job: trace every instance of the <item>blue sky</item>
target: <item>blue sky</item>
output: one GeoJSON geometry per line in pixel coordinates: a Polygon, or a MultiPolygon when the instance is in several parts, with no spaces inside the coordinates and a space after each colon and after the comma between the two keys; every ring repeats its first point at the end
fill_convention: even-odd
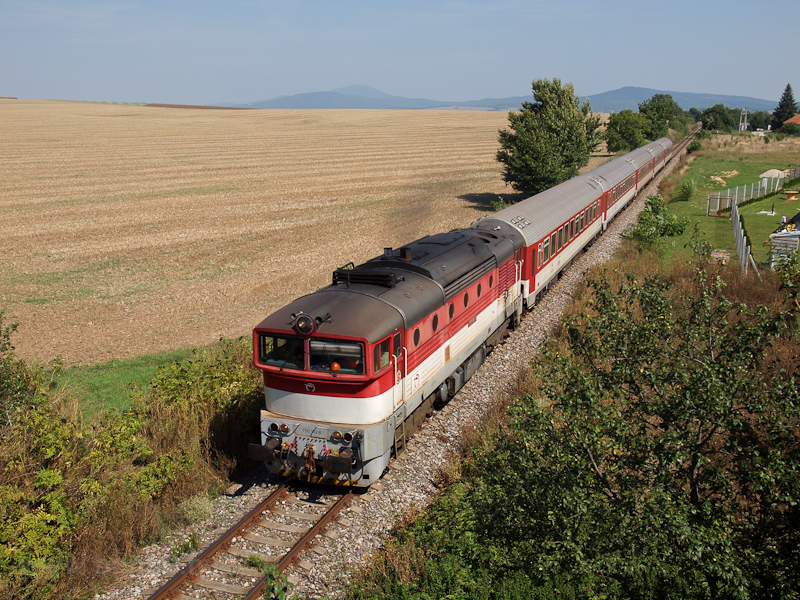
{"type": "Polygon", "coordinates": [[[248,103],[280,96],[364,84],[394,95],[458,101],[529,94],[532,79],[556,77],[573,83],[580,97],[629,86],[675,91],[750,96],[778,101],[788,82],[800,92],[798,60],[800,4],[797,0],[764,0],[760,2],[689,0],[658,1],[642,0],[441,1],[233,0],[225,1],[185,0],[0,0],[0,97],[206,104],[219,102],[248,103]]]}

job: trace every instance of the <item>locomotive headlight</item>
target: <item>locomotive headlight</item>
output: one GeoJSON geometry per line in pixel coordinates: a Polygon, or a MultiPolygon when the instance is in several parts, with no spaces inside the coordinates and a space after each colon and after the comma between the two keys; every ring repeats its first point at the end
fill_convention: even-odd
{"type": "Polygon", "coordinates": [[[347,443],[351,443],[353,440],[353,436],[352,432],[346,432],[343,437],[345,442],[347,443]]]}
{"type": "Polygon", "coordinates": [[[314,321],[310,316],[306,315],[301,315],[297,317],[295,323],[295,327],[297,331],[301,334],[306,335],[310,335],[314,330],[314,321]]]}
{"type": "Polygon", "coordinates": [[[280,425],[280,431],[285,434],[289,433],[289,431],[290,429],[288,424],[287,424],[284,423],[280,425]]]}
{"type": "Polygon", "coordinates": [[[279,431],[279,425],[276,423],[274,422],[269,425],[269,431],[276,433],[279,431]]]}
{"type": "Polygon", "coordinates": [[[343,436],[342,437],[342,433],[338,431],[334,431],[332,435],[332,439],[337,442],[341,441],[343,436]]]}

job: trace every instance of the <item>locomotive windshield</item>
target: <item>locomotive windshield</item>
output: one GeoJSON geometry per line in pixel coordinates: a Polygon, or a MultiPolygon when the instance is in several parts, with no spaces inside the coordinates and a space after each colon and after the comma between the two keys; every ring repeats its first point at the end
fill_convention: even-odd
{"type": "Polygon", "coordinates": [[[338,340],[310,339],[306,349],[306,338],[258,333],[258,364],[298,370],[308,370],[338,374],[363,375],[365,371],[364,366],[364,347],[363,343],[338,340]],[[307,366],[306,359],[306,352],[309,357],[307,366]]]}
{"type": "Polygon", "coordinates": [[[305,369],[305,341],[301,338],[293,337],[277,336],[265,334],[259,334],[258,339],[258,361],[262,364],[300,370],[305,369]]]}
{"type": "Polygon", "coordinates": [[[328,371],[345,374],[364,374],[364,355],[363,344],[356,342],[349,342],[337,340],[327,340],[311,339],[309,343],[310,367],[312,371],[328,371]]]}

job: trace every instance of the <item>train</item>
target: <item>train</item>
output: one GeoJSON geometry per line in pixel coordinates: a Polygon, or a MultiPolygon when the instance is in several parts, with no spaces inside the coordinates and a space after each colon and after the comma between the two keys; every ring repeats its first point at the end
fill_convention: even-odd
{"type": "Polygon", "coordinates": [[[609,223],[668,162],[674,149],[671,139],[665,137],[475,222],[470,227],[429,235],[398,248],[384,248],[383,254],[358,265],[350,263],[333,271],[331,284],[296,300],[267,317],[253,329],[253,365],[263,372],[265,407],[260,414],[260,443],[249,444],[249,455],[278,475],[319,483],[366,488],[382,476],[391,458],[403,455],[408,438],[434,410],[454,396],[476,372],[492,348],[519,323],[524,310],[532,308],[566,267],[604,231],[609,223]]]}

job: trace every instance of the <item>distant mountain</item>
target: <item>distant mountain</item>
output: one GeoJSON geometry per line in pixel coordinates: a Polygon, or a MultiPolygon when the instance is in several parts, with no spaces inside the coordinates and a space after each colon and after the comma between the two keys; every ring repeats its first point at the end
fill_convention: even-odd
{"type": "Polygon", "coordinates": [[[627,109],[638,111],[639,104],[657,94],[669,94],[682,109],[687,110],[691,108],[702,110],[718,104],[722,104],[731,108],[747,108],[751,111],[772,111],[777,105],[777,101],[772,101],[748,97],[665,91],[635,87],[624,87],[620,89],[586,97],[590,100],[593,111],[598,112],[617,112],[627,109]]]}
{"type": "Polygon", "coordinates": [[[464,102],[442,101],[389,95],[377,89],[366,86],[350,86],[326,92],[314,92],[280,97],[238,106],[254,108],[307,109],[446,109],[501,110],[518,109],[527,97],[496,98],[464,102]]]}
{"type": "MultiPolygon", "coordinates": [[[[532,95],[503,98],[487,98],[466,102],[443,101],[390,95],[371,87],[356,85],[325,92],[313,92],[275,98],[243,105],[234,106],[254,108],[295,109],[453,109],[506,111],[519,109],[523,102],[532,100],[532,95]]],[[[593,111],[607,113],[629,109],[637,112],[639,104],[657,94],[670,94],[683,109],[696,108],[700,110],[719,104],[734,108],[746,107],[752,111],[763,110],[770,111],[776,107],[778,102],[747,97],[661,91],[647,88],[625,87],[616,90],[586,97],[591,103],[593,111]]]]}

